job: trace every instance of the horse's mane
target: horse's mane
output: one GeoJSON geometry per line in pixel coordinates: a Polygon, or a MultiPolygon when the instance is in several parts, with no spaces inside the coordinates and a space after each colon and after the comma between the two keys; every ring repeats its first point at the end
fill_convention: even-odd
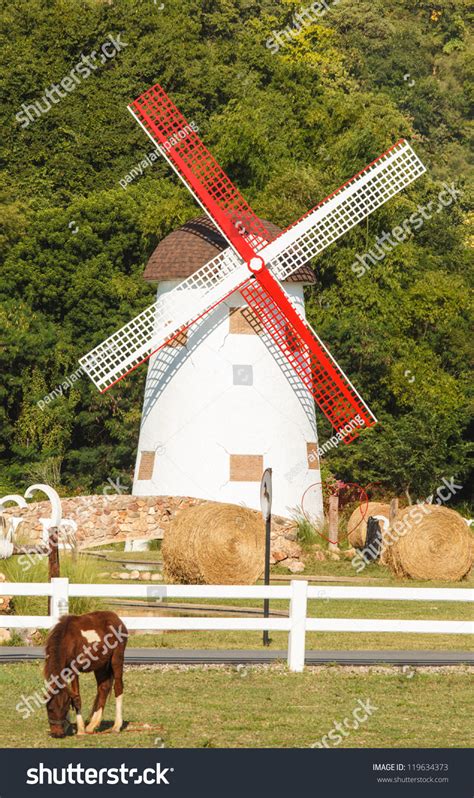
{"type": "Polygon", "coordinates": [[[68,623],[73,616],[67,615],[60,619],[58,623],[53,628],[48,635],[45,646],[45,661],[44,674],[46,679],[53,675],[59,675],[63,668],[61,660],[61,656],[62,642],[67,630],[68,623]]]}

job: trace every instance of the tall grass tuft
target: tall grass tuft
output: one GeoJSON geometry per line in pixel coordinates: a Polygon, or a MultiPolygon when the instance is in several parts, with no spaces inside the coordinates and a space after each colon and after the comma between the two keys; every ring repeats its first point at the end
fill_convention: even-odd
{"type": "Polygon", "coordinates": [[[318,534],[315,528],[303,514],[297,513],[294,517],[297,529],[297,540],[302,545],[308,547],[314,544],[319,538],[318,534]]]}
{"type": "MultiPolygon", "coordinates": [[[[45,556],[33,561],[23,556],[15,556],[0,562],[0,571],[4,574],[7,581],[16,582],[48,582],[48,562],[45,556]]],[[[79,555],[76,561],[67,553],[60,552],[60,570],[61,576],[69,578],[70,582],[90,584],[102,581],[98,575],[101,568],[101,564],[83,555],[79,555]]],[[[15,615],[43,615],[47,614],[48,597],[38,597],[16,596],[11,600],[15,615]]],[[[97,597],[75,597],[70,599],[69,610],[71,614],[82,614],[104,608],[104,600],[97,597]]]]}

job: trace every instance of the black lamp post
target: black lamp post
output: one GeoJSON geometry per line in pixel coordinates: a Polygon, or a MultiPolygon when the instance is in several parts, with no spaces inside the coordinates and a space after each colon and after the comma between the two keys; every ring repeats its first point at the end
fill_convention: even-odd
{"type": "MultiPolygon", "coordinates": [[[[264,585],[270,585],[270,557],[271,535],[271,514],[272,492],[272,468],[267,468],[262,477],[260,491],[260,500],[262,513],[265,524],[265,554],[264,585]]],[[[263,614],[265,618],[269,618],[269,598],[264,599],[263,614]]],[[[263,646],[269,646],[270,640],[268,630],[263,630],[263,646]]]]}

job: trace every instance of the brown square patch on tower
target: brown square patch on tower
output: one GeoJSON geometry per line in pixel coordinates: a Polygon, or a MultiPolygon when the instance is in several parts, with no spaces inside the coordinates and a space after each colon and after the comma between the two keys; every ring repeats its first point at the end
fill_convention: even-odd
{"type": "Polygon", "coordinates": [[[307,442],[306,446],[307,448],[307,456],[308,468],[311,470],[318,470],[320,466],[318,452],[318,447],[317,443],[311,442],[307,442]]]}
{"type": "Polygon", "coordinates": [[[155,458],[155,451],[142,451],[141,454],[140,463],[138,473],[138,480],[148,480],[152,479],[153,475],[154,464],[155,458]]]}
{"type": "Polygon", "coordinates": [[[188,339],[188,330],[184,330],[177,335],[177,336],[170,340],[164,345],[167,347],[183,347],[187,345],[188,339]]]}
{"type": "Polygon", "coordinates": [[[229,307],[229,332],[235,334],[246,334],[248,335],[261,333],[261,326],[251,309],[245,306],[243,307],[229,307]]]}
{"type": "Polygon", "coordinates": [[[230,454],[230,481],[243,481],[260,482],[263,472],[263,455],[246,455],[230,454]]]}

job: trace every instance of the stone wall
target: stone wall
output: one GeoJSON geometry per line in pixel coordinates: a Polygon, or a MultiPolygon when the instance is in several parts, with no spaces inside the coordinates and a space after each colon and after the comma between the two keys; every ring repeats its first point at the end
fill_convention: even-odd
{"type": "MultiPolygon", "coordinates": [[[[152,496],[148,497],[125,495],[93,495],[61,499],[63,519],[73,519],[77,525],[77,538],[80,549],[91,548],[95,546],[130,540],[149,540],[163,537],[173,517],[180,511],[188,507],[203,504],[205,500],[189,497],[152,496]]],[[[292,563],[300,558],[301,550],[296,540],[296,530],[293,523],[275,515],[272,519],[272,562],[292,563]]],[[[38,519],[42,517],[49,517],[51,509],[48,501],[31,503],[26,509],[9,508],[4,511],[5,519],[9,516],[18,516],[24,519],[17,529],[22,544],[35,544],[41,540],[42,526],[38,519]]]]}

